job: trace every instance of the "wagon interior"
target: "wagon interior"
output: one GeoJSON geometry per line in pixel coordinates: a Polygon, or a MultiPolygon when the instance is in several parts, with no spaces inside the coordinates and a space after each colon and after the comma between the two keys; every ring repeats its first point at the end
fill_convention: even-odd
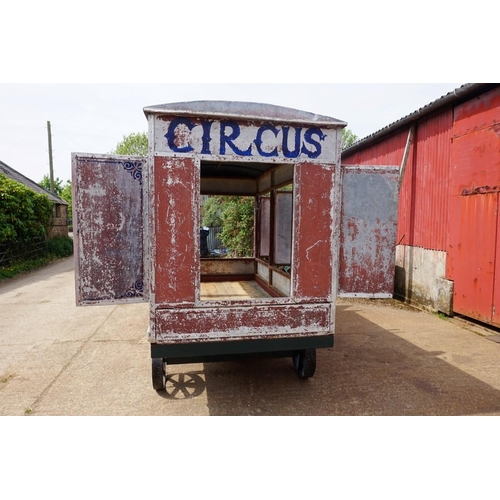
{"type": "Polygon", "coordinates": [[[290,296],[292,263],[294,166],[290,164],[208,162],[201,162],[201,175],[200,210],[203,211],[203,206],[210,196],[232,196],[253,198],[254,213],[253,224],[253,255],[242,255],[220,252],[220,248],[223,244],[218,236],[216,228],[209,228],[209,235],[205,229],[204,234],[210,254],[200,258],[200,297],[202,301],[245,301],[290,296]]]}

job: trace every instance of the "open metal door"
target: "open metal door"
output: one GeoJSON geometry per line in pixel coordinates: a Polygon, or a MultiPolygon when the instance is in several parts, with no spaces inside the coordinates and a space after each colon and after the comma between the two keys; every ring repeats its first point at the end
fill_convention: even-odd
{"type": "Polygon", "coordinates": [[[146,158],[135,157],[77,154],[72,154],[73,218],[75,254],[76,304],[83,305],[140,302],[146,301],[148,289],[144,282],[143,201],[142,168],[146,165],[146,158]]]}
{"type": "Polygon", "coordinates": [[[343,186],[341,224],[341,238],[339,272],[339,296],[356,297],[391,298],[394,292],[396,236],[398,217],[399,183],[399,168],[393,167],[343,166],[343,186]]]}

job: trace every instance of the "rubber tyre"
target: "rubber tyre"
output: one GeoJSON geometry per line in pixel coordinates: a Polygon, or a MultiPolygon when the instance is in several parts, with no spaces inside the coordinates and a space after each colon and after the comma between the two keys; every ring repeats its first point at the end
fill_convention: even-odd
{"type": "Polygon", "coordinates": [[[166,384],[166,376],[164,362],[163,358],[152,358],[152,378],[153,388],[158,391],[159,390],[165,390],[166,384]]]}
{"type": "Polygon", "coordinates": [[[300,379],[307,379],[313,376],[316,370],[316,349],[307,349],[305,350],[297,351],[292,357],[295,372],[300,379]]]}

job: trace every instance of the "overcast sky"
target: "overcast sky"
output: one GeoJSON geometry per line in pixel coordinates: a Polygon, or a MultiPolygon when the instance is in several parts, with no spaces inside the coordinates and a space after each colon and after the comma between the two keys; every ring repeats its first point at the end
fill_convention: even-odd
{"type": "Polygon", "coordinates": [[[196,100],[234,100],[260,102],[286,106],[337,118],[348,122],[348,128],[361,138],[370,134],[427,104],[458,87],[462,83],[416,84],[231,84],[108,84],[0,84],[0,160],[38,183],[49,169],[47,121],[51,121],[54,168],[54,175],[65,181],[71,178],[71,152],[104,153],[111,151],[125,134],[147,131],[147,122],[142,109],[147,105],[196,100]]]}

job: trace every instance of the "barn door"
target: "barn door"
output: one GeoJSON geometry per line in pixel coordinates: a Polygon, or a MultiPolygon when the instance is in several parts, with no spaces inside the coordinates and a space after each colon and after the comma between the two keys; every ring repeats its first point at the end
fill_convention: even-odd
{"type": "Polygon", "coordinates": [[[142,170],[146,163],[146,158],[133,157],[73,154],[72,159],[74,223],[76,295],[77,305],[85,305],[136,302],[145,302],[148,288],[144,283],[143,246],[143,199],[142,170]]]}
{"type": "Polygon", "coordinates": [[[384,298],[392,297],[394,290],[396,237],[398,214],[399,184],[399,168],[393,167],[343,166],[343,189],[342,200],[339,275],[339,295],[384,298]]]}

